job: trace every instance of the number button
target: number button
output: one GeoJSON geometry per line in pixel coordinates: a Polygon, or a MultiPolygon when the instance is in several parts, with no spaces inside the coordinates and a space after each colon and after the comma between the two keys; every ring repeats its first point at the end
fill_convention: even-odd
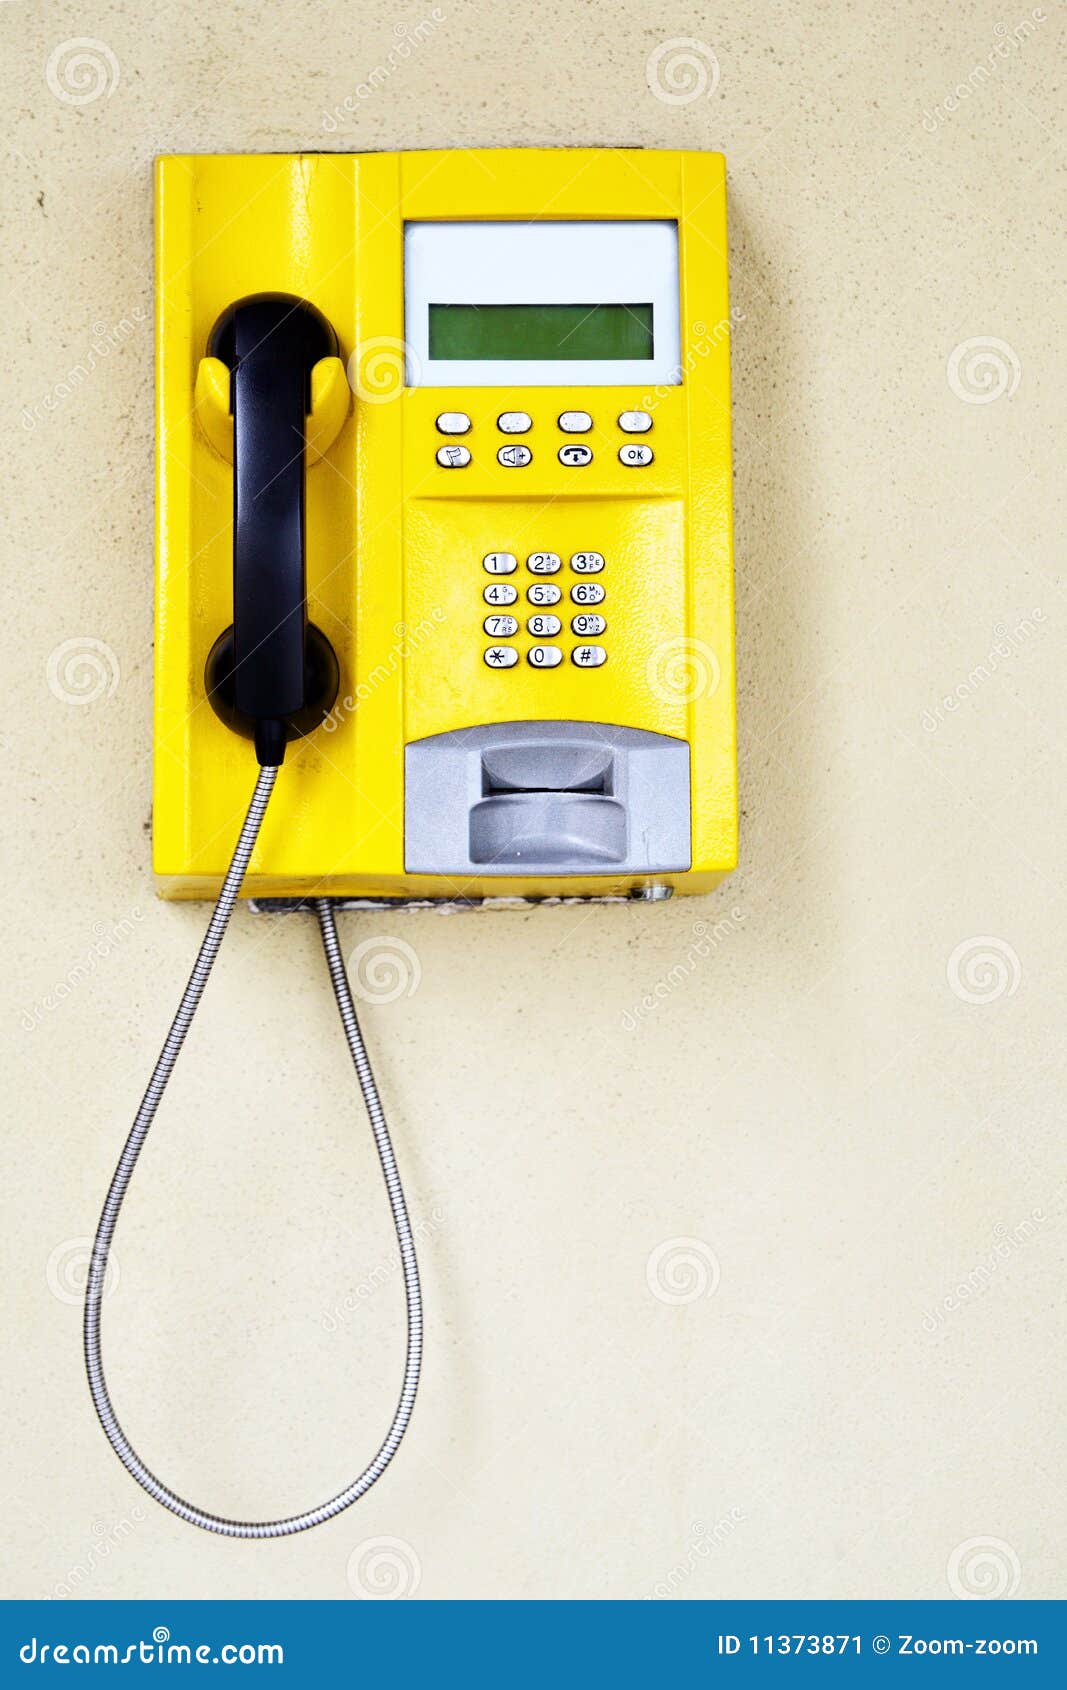
{"type": "Polygon", "coordinates": [[[504,575],[513,573],[517,567],[517,559],[514,554],[503,552],[489,552],[483,559],[483,567],[487,573],[498,575],[504,575]]]}
{"type": "Polygon", "coordinates": [[[618,427],[627,434],[642,434],[648,432],[652,426],[652,418],[649,413],[638,410],[622,412],[618,418],[618,427]]]}
{"type": "Polygon", "coordinates": [[[558,666],[562,660],[562,650],[556,645],[535,645],[528,650],[527,657],[528,662],[535,668],[550,668],[558,666]]]}
{"type": "Polygon", "coordinates": [[[557,584],[550,582],[539,582],[530,586],[527,590],[527,598],[531,604],[540,606],[553,605],[559,602],[561,598],[561,589],[557,584]]]}
{"type": "MultiPolygon", "coordinates": [[[[519,626],[517,618],[509,614],[487,616],[483,624],[484,632],[492,638],[497,639],[507,638],[516,634],[519,626]]],[[[587,630],[592,632],[597,630],[587,630]]]]}
{"type": "Polygon", "coordinates": [[[582,434],[591,431],[593,424],[591,415],[584,411],[575,410],[562,413],[558,419],[558,426],[561,431],[570,434],[582,434]]]}
{"type": "Polygon", "coordinates": [[[488,647],[484,653],[484,661],[490,668],[510,668],[518,662],[518,651],[513,647],[495,645],[488,647]]]}
{"type": "Polygon", "coordinates": [[[649,465],[653,460],[654,455],[652,449],[649,445],[633,443],[624,445],[620,448],[618,454],[620,462],[627,467],[639,467],[649,465]]]}
{"type": "Polygon", "coordinates": [[[498,462],[505,467],[525,467],[532,461],[532,450],[523,443],[501,447],[497,454],[498,462]]]}
{"type": "Polygon", "coordinates": [[[576,666],[592,668],[601,666],[605,663],[607,655],[603,647],[598,645],[582,645],[574,648],[572,652],[572,661],[576,666]]]}
{"type": "Polygon", "coordinates": [[[439,432],[446,435],[463,435],[470,431],[471,425],[471,419],[467,414],[460,412],[445,412],[436,417],[436,427],[439,432]]]}
{"type": "Polygon", "coordinates": [[[497,427],[499,431],[508,434],[523,434],[529,431],[533,425],[530,415],[522,411],[510,411],[499,415],[497,421],[497,427]]]}
{"type": "Polygon", "coordinates": [[[508,582],[494,582],[493,584],[486,586],[483,592],[483,600],[490,605],[510,605],[516,602],[518,595],[517,587],[508,582]]]}
{"type": "Polygon", "coordinates": [[[586,575],[598,573],[604,569],[604,556],[597,552],[579,552],[572,555],[570,561],[570,566],[573,572],[586,575]]]}
{"type": "Polygon", "coordinates": [[[436,462],[442,467],[452,469],[465,467],[471,463],[471,453],[467,447],[459,445],[448,445],[438,448],[436,455],[436,462]]]}
{"type": "Polygon", "coordinates": [[[593,605],[602,603],[606,596],[604,587],[598,582],[589,581],[577,583],[570,588],[570,596],[573,603],[581,605],[593,605]]]}
{"type": "Polygon", "coordinates": [[[592,461],[593,455],[592,449],[587,445],[575,443],[561,446],[558,453],[559,461],[566,466],[573,467],[584,467],[592,461]]]}
{"type": "Polygon", "coordinates": [[[531,573],[544,575],[557,573],[561,566],[561,560],[559,555],[552,552],[534,552],[527,557],[527,568],[531,573]]]}
{"type": "Polygon", "coordinates": [[[587,639],[591,637],[603,635],[606,631],[607,625],[605,617],[598,613],[585,613],[574,616],[571,621],[571,630],[578,637],[587,639]]]}

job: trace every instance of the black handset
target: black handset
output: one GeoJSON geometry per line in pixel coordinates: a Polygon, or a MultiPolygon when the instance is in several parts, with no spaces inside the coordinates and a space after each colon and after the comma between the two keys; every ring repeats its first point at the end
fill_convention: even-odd
{"type": "Polygon", "coordinates": [[[263,766],[281,764],[286,741],[314,731],[331,711],[339,685],[339,664],[328,638],[307,619],[305,511],[306,420],[311,408],[311,371],[319,360],[338,355],[337,337],[327,319],[310,303],[285,293],[259,293],[235,302],[215,321],[207,351],[231,370],[230,406],[234,427],[233,486],[233,624],[218,637],[207,659],[205,680],[212,707],[226,724],[254,740],[257,758],[263,766]]]}

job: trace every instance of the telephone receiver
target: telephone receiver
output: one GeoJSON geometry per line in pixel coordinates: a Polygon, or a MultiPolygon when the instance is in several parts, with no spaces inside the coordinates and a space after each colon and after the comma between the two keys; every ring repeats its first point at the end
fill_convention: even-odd
{"type": "Polygon", "coordinates": [[[339,686],[339,663],[328,637],[306,617],[306,518],[307,426],[312,407],[312,373],[317,363],[338,357],[338,337],[323,314],[307,301],[286,293],[264,292],[235,301],[219,316],[209,336],[207,354],[228,368],[233,437],[233,622],[217,638],[206,661],[205,680],[212,709],[227,726],[253,740],[260,766],[281,765],[287,742],[310,733],[330,714],[339,686]]]}

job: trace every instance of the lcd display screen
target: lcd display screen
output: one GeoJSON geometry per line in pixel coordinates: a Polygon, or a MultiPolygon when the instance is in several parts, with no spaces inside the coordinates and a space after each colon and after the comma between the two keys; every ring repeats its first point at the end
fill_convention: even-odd
{"type": "Polygon", "coordinates": [[[444,304],[429,302],[429,356],[436,361],[583,361],[650,360],[654,357],[653,306],[651,302],[631,303],[444,304]]]}

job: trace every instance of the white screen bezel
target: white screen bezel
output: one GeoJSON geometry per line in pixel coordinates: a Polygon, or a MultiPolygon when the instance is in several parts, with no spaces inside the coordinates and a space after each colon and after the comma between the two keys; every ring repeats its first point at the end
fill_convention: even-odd
{"type": "Polygon", "coordinates": [[[672,220],[537,222],[416,220],[404,224],[404,273],[406,386],[620,386],[681,383],[678,224],[672,220]],[[651,303],[653,308],[653,358],[638,360],[433,360],[429,354],[429,304],[526,304],[581,303],[651,303]]]}

